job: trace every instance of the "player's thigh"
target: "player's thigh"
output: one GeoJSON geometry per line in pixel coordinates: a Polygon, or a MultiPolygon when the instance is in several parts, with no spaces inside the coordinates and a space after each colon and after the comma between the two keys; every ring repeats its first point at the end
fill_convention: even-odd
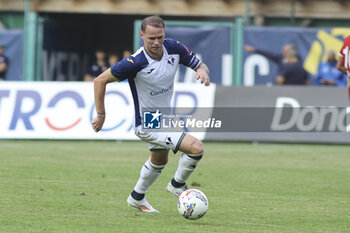
{"type": "Polygon", "coordinates": [[[202,142],[196,138],[188,134],[186,134],[181,143],[179,149],[180,151],[190,155],[200,155],[204,153],[204,148],[202,142]]]}
{"type": "Polygon", "coordinates": [[[163,150],[155,150],[151,151],[151,162],[156,165],[163,165],[167,164],[168,160],[169,149],[165,149],[163,150]]]}

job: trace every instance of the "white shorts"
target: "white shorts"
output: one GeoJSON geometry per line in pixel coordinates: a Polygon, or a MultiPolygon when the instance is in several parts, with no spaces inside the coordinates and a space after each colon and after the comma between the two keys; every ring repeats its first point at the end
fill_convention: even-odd
{"type": "Polygon", "coordinates": [[[186,134],[185,132],[156,132],[152,130],[143,129],[141,124],[140,126],[136,127],[135,130],[135,134],[142,140],[148,143],[149,143],[149,148],[151,151],[158,150],[162,150],[171,149],[175,153],[178,151],[181,143],[186,134]]]}

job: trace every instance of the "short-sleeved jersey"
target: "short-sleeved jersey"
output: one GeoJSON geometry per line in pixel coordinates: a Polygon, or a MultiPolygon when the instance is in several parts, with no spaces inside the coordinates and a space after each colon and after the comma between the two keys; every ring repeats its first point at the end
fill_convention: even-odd
{"type": "Polygon", "coordinates": [[[144,47],[142,47],[134,54],[124,59],[113,66],[109,70],[112,77],[117,81],[121,81],[128,79],[129,84],[132,94],[134,103],[135,115],[135,127],[139,126],[142,122],[142,116],[141,109],[152,109],[162,107],[170,107],[171,100],[173,92],[174,79],[179,64],[182,64],[195,70],[200,64],[200,60],[186,46],[175,40],[169,39],[165,39],[163,45],[163,54],[161,60],[154,60],[146,52],[144,47]]]}
{"type": "Polygon", "coordinates": [[[343,43],[343,45],[340,51],[339,50],[339,55],[343,61],[344,66],[346,70],[350,72],[350,36],[346,37],[343,43]]]}

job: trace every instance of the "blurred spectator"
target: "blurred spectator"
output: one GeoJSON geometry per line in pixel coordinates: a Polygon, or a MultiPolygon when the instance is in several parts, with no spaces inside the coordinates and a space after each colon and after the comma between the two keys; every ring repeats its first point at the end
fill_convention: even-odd
{"type": "Polygon", "coordinates": [[[346,81],[347,83],[346,77],[341,71],[337,70],[337,63],[334,50],[329,50],[327,54],[327,61],[320,64],[316,78],[316,83],[320,85],[344,86],[348,85],[347,84],[346,81]]]}
{"type": "Polygon", "coordinates": [[[299,61],[297,54],[295,50],[295,49],[291,47],[286,50],[285,59],[285,64],[282,65],[281,68],[279,75],[276,78],[276,83],[280,85],[307,85],[308,83],[308,75],[306,71],[304,69],[301,61],[299,61]]]}
{"type": "Polygon", "coordinates": [[[125,58],[131,55],[132,55],[131,51],[126,49],[126,50],[123,51],[123,58],[125,58]]]}
{"type": "Polygon", "coordinates": [[[109,66],[110,67],[114,65],[121,60],[120,59],[120,58],[118,54],[116,53],[110,53],[108,58],[108,62],[109,66]]]}
{"type": "MultiPolygon", "coordinates": [[[[260,50],[262,49],[257,49],[251,46],[247,45],[244,46],[244,49],[248,52],[253,52],[264,56],[273,62],[277,64],[278,68],[278,71],[280,74],[283,64],[287,63],[286,59],[287,51],[290,51],[288,50],[293,49],[295,52],[295,48],[293,44],[285,44],[282,49],[281,53],[275,54],[277,53],[272,53],[268,51],[260,50]]],[[[298,55],[297,58],[299,59],[298,55]]]]}
{"type": "Polygon", "coordinates": [[[6,73],[8,66],[9,62],[7,57],[4,54],[4,49],[3,45],[0,44],[0,80],[5,80],[6,73]]]}
{"type": "Polygon", "coordinates": [[[87,73],[85,74],[84,81],[93,81],[95,78],[106,70],[108,69],[108,65],[106,63],[106,54],[103,50],[99,49],[95,51],[96,61],[96,62],[89,67],[87,73]]]}

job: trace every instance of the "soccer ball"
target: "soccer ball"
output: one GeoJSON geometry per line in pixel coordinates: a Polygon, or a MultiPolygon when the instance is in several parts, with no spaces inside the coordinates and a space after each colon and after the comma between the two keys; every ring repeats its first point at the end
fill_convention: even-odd
{"type": "Polygon", "coordinates": [[[177,205],[179,213],[184,217],[187,219],[194,220],[198,219],[204,216],[208,210],[209,204],[208,200],[206,196],[202,191],[195,189],[188,189],[181,194],[178,200],[178,205],[177,205]]]}

